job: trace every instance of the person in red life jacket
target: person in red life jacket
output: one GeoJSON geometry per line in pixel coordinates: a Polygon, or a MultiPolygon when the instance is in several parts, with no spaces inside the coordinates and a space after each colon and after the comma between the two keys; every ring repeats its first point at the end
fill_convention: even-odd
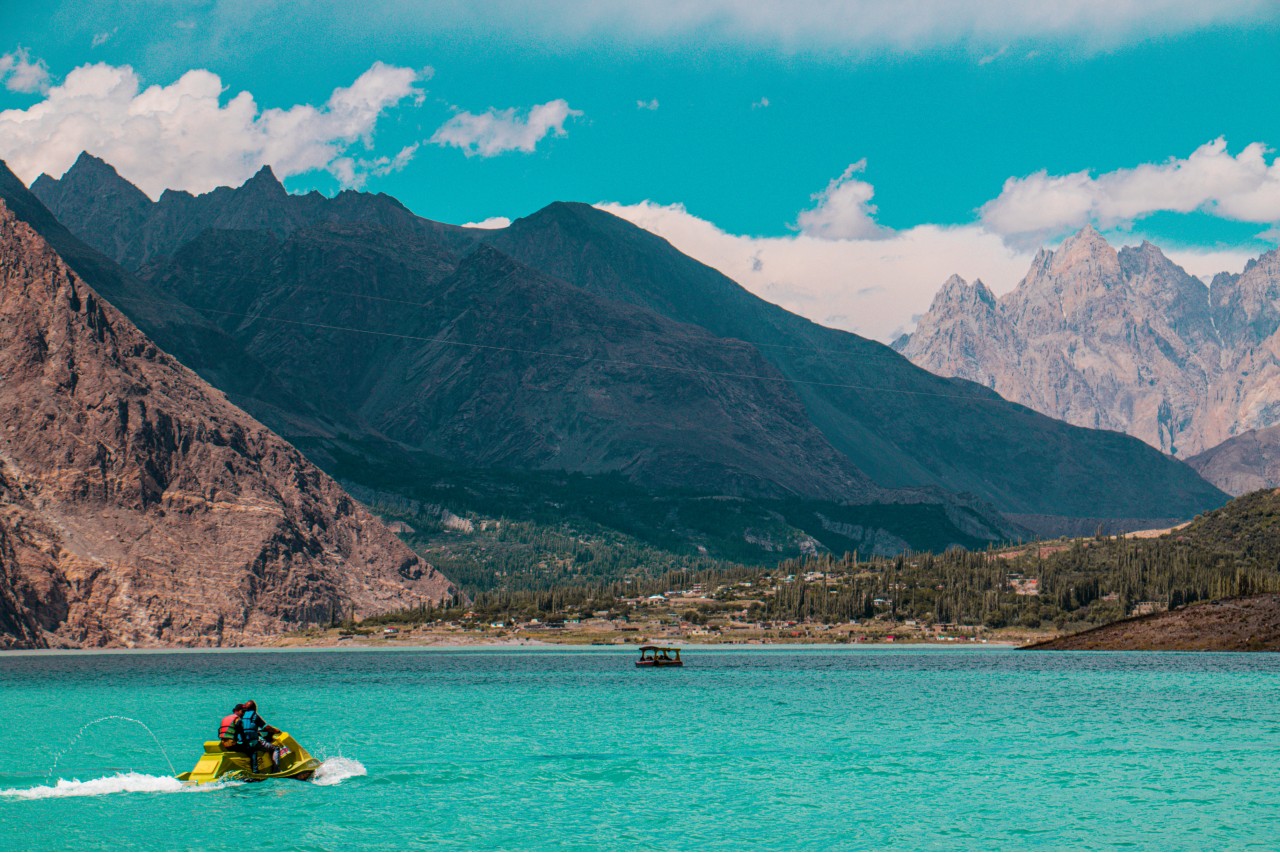
{"type": "Polygon", "coordinates": [[[232,713],[222,718],[219,725],[218,738],[220,745],[224,750],[234,750],[237,745],[240,722],[244,709],[243,704],[237,704],[233,709],[232,713]]]}

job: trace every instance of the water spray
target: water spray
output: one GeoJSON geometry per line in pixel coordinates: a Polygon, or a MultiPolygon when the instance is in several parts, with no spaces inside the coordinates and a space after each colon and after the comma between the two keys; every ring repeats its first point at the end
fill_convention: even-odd
{"type": "Polygon", "coordinates": [[[46,782],[52,777],[62,757],[72,750],[88,729],[100,723],[108,721],[123,721],[132,723],[142,727],[149,735],[160,751],[170,769],[172,775],[176,776],[176,770],[167,752],[153,731],[143,722],[134,718],[120,715],[109,715],[91,721],[83,725],[67,745],[55,755],[53,762],[45,777],[46,782]]]}

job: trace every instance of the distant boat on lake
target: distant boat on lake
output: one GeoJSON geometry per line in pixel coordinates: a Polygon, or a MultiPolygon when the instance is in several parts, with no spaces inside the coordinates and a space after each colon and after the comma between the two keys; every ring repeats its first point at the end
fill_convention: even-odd
{"type": "Polygon", "coordinates": [[[650,645],[640,646],[641,658],[634,663],[638,667],[666,667],[671,666],[678,667],[683,666],[680,649],[675,647],[665,647],[650,645]]]}

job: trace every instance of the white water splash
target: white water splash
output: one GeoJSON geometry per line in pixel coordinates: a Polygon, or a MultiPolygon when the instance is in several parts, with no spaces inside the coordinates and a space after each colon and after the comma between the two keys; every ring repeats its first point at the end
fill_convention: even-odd
{"type": "Polygon", "coordinates": [[[203,785],[184,784],[172,776],[155,776],[133,772],[129,772],[85,781],[60,779],[51,785],[40,785],[27,788],[0,789],[0,797],[30,800],[76,797],[86,797],[125,793],[192,793],[209,791],[240,783],[230,780],[203,785]]]}
{"type": "Polygon", "coordinates": [[[313,784],[324,786],[336,785],[349,778],[368,775],[366,769],[362,763],[354,759],[344,757],[326,758],[309,781],[313,784]]]}
{"type": "Polygon", "coordinates": [[[120,715],[109,715],[91,721],[83,725],[66,746],[55,755],[53,762],[45,776],[46,781],[51,779],[64,755],[68,754],[89,729],[99,724],[110,721],[122,721],[131,723],[141,727],[146,731],[161,753],[173,774],[177,772],[165,749],[153,731],[143,722],[134,718],[120,715]]]}

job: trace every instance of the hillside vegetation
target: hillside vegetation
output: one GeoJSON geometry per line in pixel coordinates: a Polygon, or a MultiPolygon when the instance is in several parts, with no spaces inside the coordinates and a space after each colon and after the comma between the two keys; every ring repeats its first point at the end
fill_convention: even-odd
{"type": "MultiPolygon", "coordinates": [[[[467,609],[481,618],[570,618],[604,610],[624,618],[644,607],[647,596],[699,589],[697,600],[669,612],[670,621],[697,624],[731,611],[740,620],[754,622],[791,621],[829,624],[877,622],[889,627],[906,623],[971,630],[1017,628],[1070,632],[1107,624],[1135,614],[1158,612],[1201,601],[1280,591],[1280,491],[1264,491],[1244,496],[1176,531],[1157,538],[1101,537],[1045,542],[1011,548],[968,551],[962,549],[866,558],[853,551],[838,557],[827,554],[787,559],[772,567],[654,561],[655,572],[603,572],[591,579],[574,559],[577,578],[564,577],[552,593],[530,576],[496,570],[487,578],[470,577],[478,594],[467,609]]],[[[402,615],[413,620],[455,618],[458,613],[438,612],[402,615]]]]}

